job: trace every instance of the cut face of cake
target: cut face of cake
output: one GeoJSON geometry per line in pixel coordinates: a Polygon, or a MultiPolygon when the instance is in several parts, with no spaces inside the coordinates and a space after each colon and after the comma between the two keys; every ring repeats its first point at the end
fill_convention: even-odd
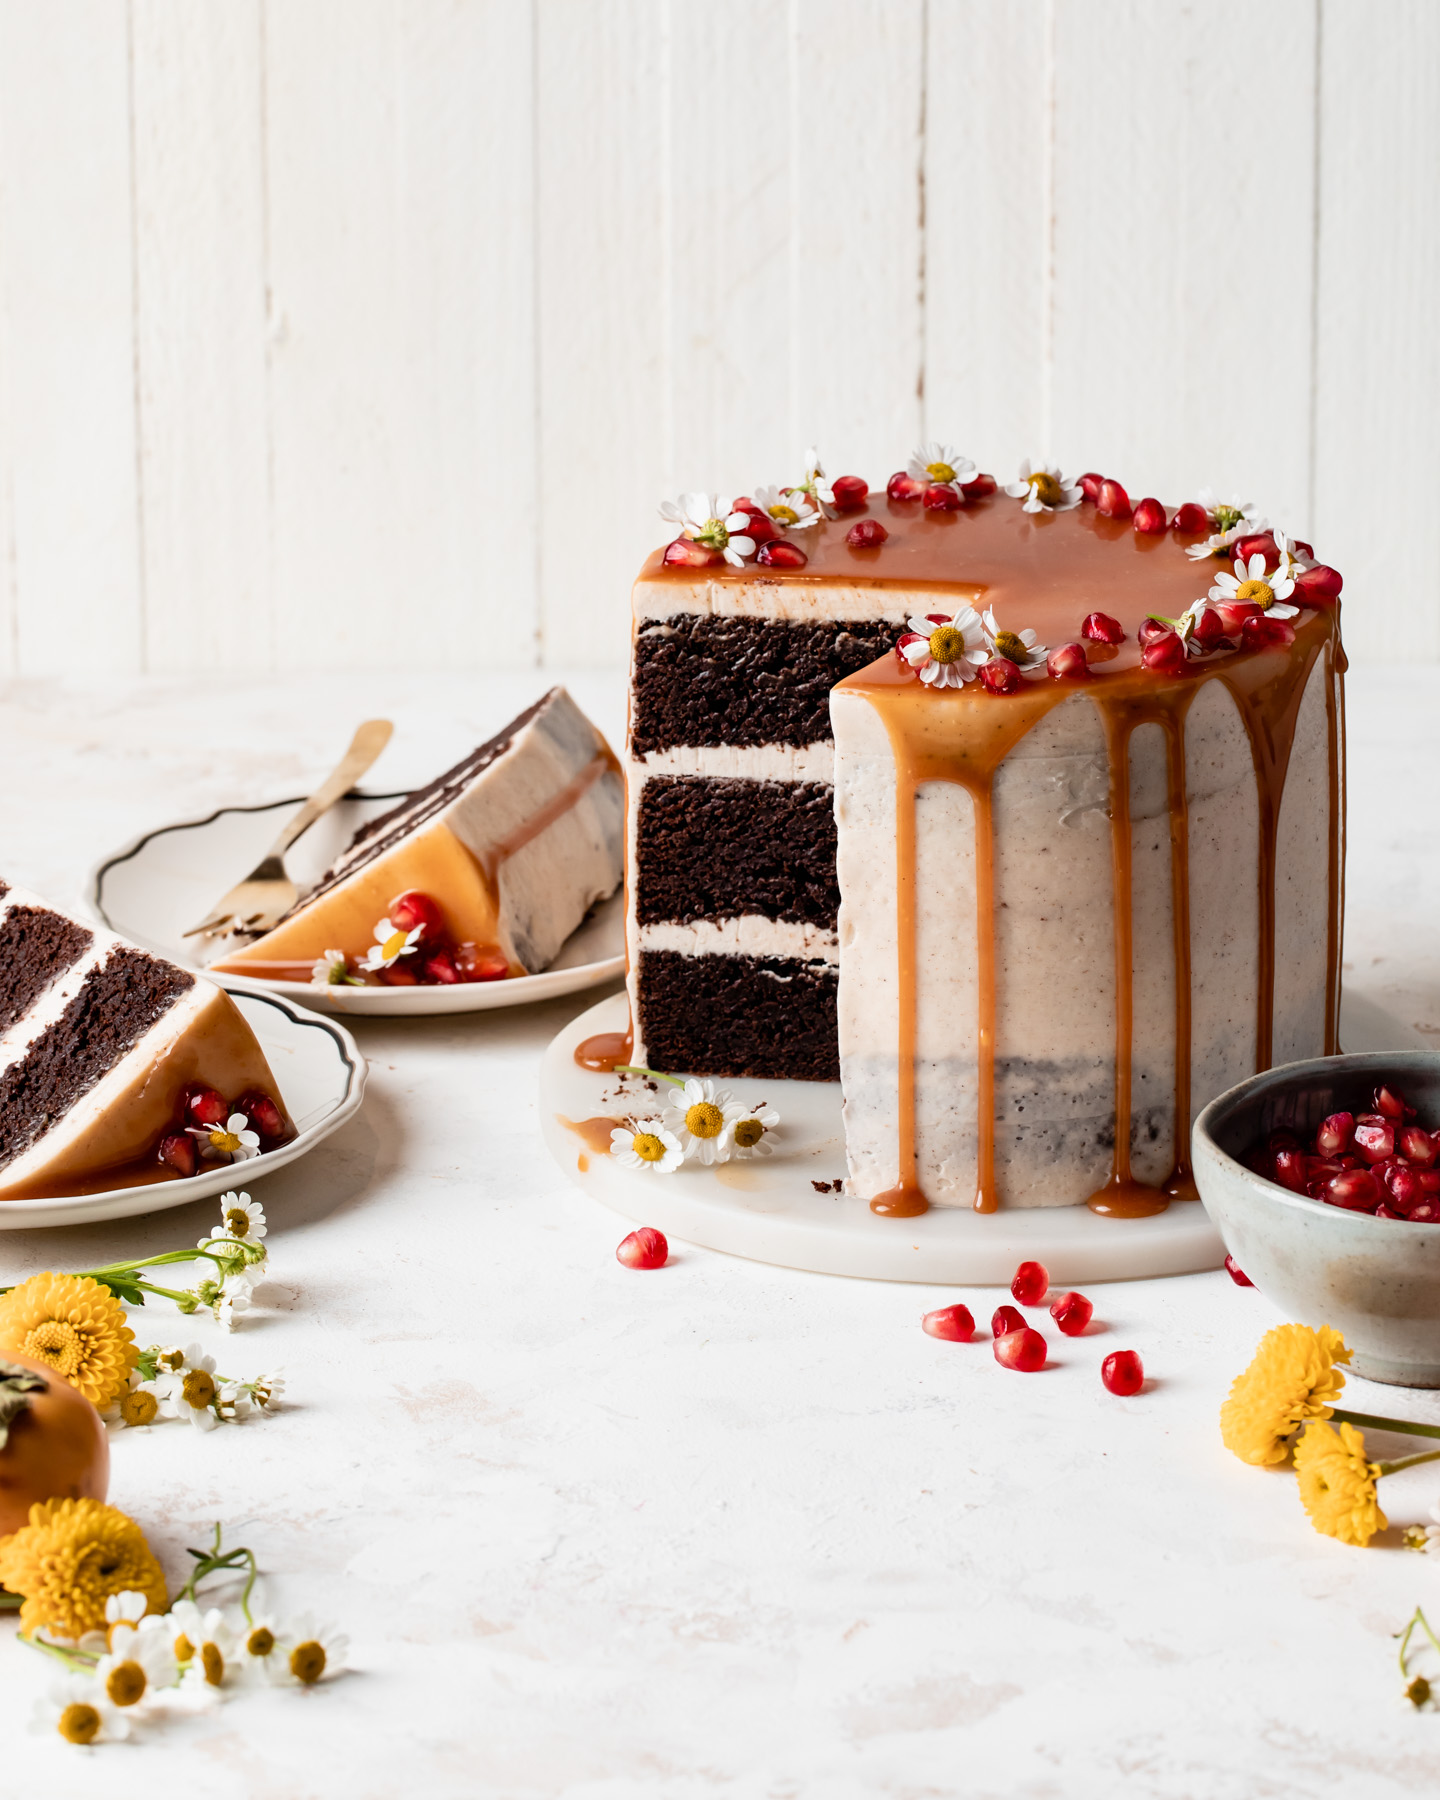
{"type": "Polygon", "coordinates": [[[452,769],[361,829],[320,881],[274,929],[246,945],[228,948],[213,966],[223,972],[309,983],[316,965],[331,956],[331,979],[402,985],[493,979],[539,971],[547,966],[593,905],[616,889],[622,875],[624,793],[619,765],[602,736],[562,687],[556,687],[452,769]]]}
{"type": "Polygon", "coordinates": [[[211,983],[69,915],[26,891],[0,882],[0,1201],[86,1193],[180,1178],[221,1160],[239,1159],[292,1138],[295,1131],[261,1047],[229,997],[211,983]]]}

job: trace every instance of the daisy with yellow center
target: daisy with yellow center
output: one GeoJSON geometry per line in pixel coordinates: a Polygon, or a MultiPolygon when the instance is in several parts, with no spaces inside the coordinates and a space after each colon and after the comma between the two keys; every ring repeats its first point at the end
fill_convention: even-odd
{"type": "Polygon", "coordinates": [[[192,1344],[186,1349],[182,1366],[157,1379],[157,1385],[162,1382],[159,1410],[167,1418],[185,1419],[203,1431],[212,1430],[220,1421],[214,1404],[221,1384],[215,1373],[215,1359],[204,1354],[199,1344],[192,1344]]]}
{"type": "Polygon", "coordinates": [[[30,1633],[43,1625],[56,1635],[78,1639],[88,1631],[106,1630],[106,1603],[110,1596],[129,1590],[143,1594],[153,1612],[163,1611],[166,1594],[165,1578],[138,1525],[119,1510],[90,1499],[38,1502],[30,1508],[29,1524],[0,1541],[0,1585],[23,1600],[20,1612],[22,1631],[30,1633]]]}
{"type": "Polygon", "coordinates": [[[624,1167],[650,1171],[659,1175],[668,1174],[679,1168],[684,1160],[683,1147],[659,1118],[639,1118],[614,1129],[611,1134],[610,1155],[624,1167]]]}
{"type": "Polygon", "coordinates": [[[919,676],[922,682],[936,688],[960,687],[974,679],[991,654],[981,616],[970,605],[963,605],[948,619],[943,615],[916,616],[907,620],[908,630],[897,642],[897,653],[919,676]]]}
{"type": "Polygon", "coordinates": [[[912,479],[926,482],[935,486],[953,486],[958,491],[977,479],[979,472],[973,461],[963,455],[954,447],[941,441],[930,441],[918,447],[909,458],[906,471],[912,479]]]}
{"type": "Polygon", "coordinates": [[[787,530],[804,529],[818,524],[821,515],[810,503],[803,489],[784,489],[774,486],[756,487],[754,495],[755,502],[776,524],[787,530]]]}
{"type": "Polygon", "coordinates": [[[55,1733],[68,1743],[82,1748],[99,1743],[122,1741],[130,1734],[129,1716],[111,1702],[92,1671],[68,1670],[55,1676],[44,1697],[34,1705],[33,1729],[45,1733],[55,1733]]]}
{"type": "Polygon", "coordinates": [[[780,1121],[778,1113],[772,1108],[763,1104],[740,1110],[731,1127],[732,1154],[739,1159],[768,1158],[776,1149],[776,1131],[780,1121]]]}
{"type": "Polygon", "coordinates": [[[728,1161],[732,1147],[732,1128],[742,1111],[729,1093],[717,1090],[713,1082],[692,1077],[667,1097],[666,1121],[682,1148],[686,1160],[708,1165],[728,1161]]]}
{"type": "Polygon", "coordinates": [[[125,1312],[108,1288],[88,1277],[49,1273],[35,1275],[0,1297],[0,1352],[8,1350],[47,1365],[100,1409],[107,1406],[125,1390],[137,1353],[125,1312]]]}
{"type": "Polygon", "coordinates": [[[686,492],[677,502],[663,502],[659,510],[668,522],[678,525],[682,535],[711,549],[719,550],[727,562],[736,567],[741,566],[745,558],[754,555],[757,547],[753,538],[746,533],[750,515],[733,509],[730,496],[686,492]]]}
{"type": "Polygon", "coordinates": [[[1307,1420],[1328,1418],[1344,1386],[1344,1375],[1336,1365],[1350,1362],[1351,1355],[1340,1333],[1325,1325],[1318,1330],[1299,1324],[1285,1324],[1267,1331],[1247,1369],[1237,1377],[1221,1410],[1221,1432],[1224,1445],[1243,1461],[1258,1467],[1285,1462],[1295,1433],[1307,1420]]]}
{"type": "Polygon", "coordinates": [[[310,1614],[302,1614],[284,1631],[281,1644],[284,1665],[276,1671],[280,1679],[306,1686],[311,1686],[343,1670],[348,1649],[348,1638],[328,1625],[320,1625],[310,1614]]]}
{"type": "Polygon", "coordinates": [[[1002,489],[1009,497],[1024,500],[1023,510],[1029,513],[1070,510],[1079,505],[1083,497],[1083,489],[1077,484],[1070,484],[1057,465],[1033,464],[1027,459],[1020,464],[1018,480],[1002,489]]]}
{"type": "Polygon", "coordinates": [[[214,1160],[243,1161],[260,1154],[260,1141],[258,1133],[250,1129],[247,1115],[239,1112],[231,1113],[223,1125],[192,1127],[187,1128],[190,1135],[197,1140],[202,1156],[214,1160]]]}
{"type": "Polygon", "coordinates": [[[418,925],[407,932],[393,925],[388,916],[379,920],[374,928],[375,941],[359,965],[363,971],[374,972],[389,968],[405,956],[414,954],[424,926],[418,925]]]}
{"type": "Polygon", "coordinates": [[[1047,647],[1038,642],[1038,633],[1029,627],[1017,633],[1000,628],[993,607],[981,615],[987,643],[993,655],[1004,658],[1014,663],[1024,672],[1044,671],[1047,647]]]}
{"type": "Polygon", "coordinates": [[[1277,570],[1267,575],[1267,562],[1264,553],[1256,550],[1246,562],[1237,557],[1234,564],[1234,573],[1225,572],[1217,575],[1209,594],[1210,600],[1232,604],[1253,604],[1275,619],[1289,619],[1298,616],[1300,608],[1287,603],[1295,588],[1292,565],[1282,552],[1277,570]]]}

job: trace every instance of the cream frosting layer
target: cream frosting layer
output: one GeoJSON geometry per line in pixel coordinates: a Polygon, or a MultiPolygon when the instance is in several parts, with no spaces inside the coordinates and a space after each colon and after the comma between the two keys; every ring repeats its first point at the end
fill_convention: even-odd
{"type": "MultiPolygon", "coordinates": [[[[813,585],[774,581],[761,576],[757,579],[638,580],[634,589],[634,617],[639,624],[683,613],[750,617],[796,621],[837,622],[879,619],[903,621],[915,611],[914,598],[892,586],[832,581],[813,585]]],[[[956,604],[981,589],[955,585],[956,604]]]]}
{"type": "Polygon", "coordinates": [[[630,756],[627,766],[631,781],[657,776],[700,777],[761,781],[834,782],[834,745],[827,740],[798,747],[782,744],[751,746],[723,745],[701,746],[674,746],[642,756],[630,756]]]}
{"type": "Polygon", "coordinates": [[[722,920],[687,923],[647,924],[638,928],[637,941],[640,950],[667,951],[689,956],[718,955],[779,958],[839,964],[838,940],[835,933],[807,923],[771,919],[755,913],[722,920]]]}

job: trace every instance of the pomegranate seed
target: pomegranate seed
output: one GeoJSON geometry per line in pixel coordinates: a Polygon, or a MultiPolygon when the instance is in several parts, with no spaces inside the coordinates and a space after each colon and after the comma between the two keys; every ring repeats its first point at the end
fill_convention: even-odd
{"type": "Polygon", "coordinates": [[[876,519],[867,519],[856,523],[847,533],[846,541],[849,546],[856,549],[876,549],[887,540],[889,534],[885,527],[876,519]]]}
{"type": "Polygon", "coordinates": [[[1049,1275],[1043,1264],[1035,1261],[1026,1261],[1019,1264],[1011,1284],[1012,1297],[1022,1305],[1035,1306],[1043,1302],[1049,1286],[1049,1275]]]}
{"type": "Polygon", "coordinates": [[[1243,1158],[1245,1166],[1254,1173],[1268,1180],[1274,1180],[1274,1154],[1265,1148],[1249,1151],[1243,1158]]]}
{"type": "Polygon", "coordinates": [[[1021,687],[1021,678],[1018,666],[1007,658],[992,656],[990,661],[980,667],[979,677],[983,685],[991,692],[997,694],[1006,694],[1016,692],[1021,687]]]}
{"type": "Polygon", "coordinates": [[[1141,653],[1142,665],[1161,674],[1176,675],[1185,669],[1187,658],[1185,648],[1177,634],[1172,631],[1165,631],[1162,635],[1144,646],[1141,653]]]}
{"type": "Polygon", "coordinates": [[[1434,1198],[1428,1197],[1412,1209],[1408,1216],[1409,1222],[1430,1223],[1440,1223],[1440,1197],[1434,1198]]]}
{"type": "Polygon", "coordinates": [[[1173,629],[1156,618],[1148,616],[1141,621],[1136,634],[1142,647],[1165,637],[1173,629]]]}
{"type": "Polygon", "coordinates": [[[1382,1202],[1375,1210],[1374,1216],[1395,1219],[1405,1218],[1405,1214],[1393,1210],[1382,1202]]]}
{"type": "Polygon", "coordinates": [[[444,929],[444,917],[438,903],[429,895],[416,889],[401,894],[390,902],[387,912],[393,926],[398,930],[407,932],[420,926],[423,936],[433,939],[441,935],[444,929]]]}
{"type": "Polygon", "coordinates": [[[1340,594],[1343,584],[1342,576],[1330,566],[1317,565],[1298,574],[1295,579],[1295,596],[1300,604],[1315,607],[1330,605],[1340,594]]]}
{"type": "Polygon", "coordinates": [[[991,1327],[992,1335],[997,1339],[1014,1332],[1026,1329],[1028,1323],[1016,1307],[1007,1304],[998,1308],[992,1316],[991,1327]]]}
{"type": "Polygon", "coordinates": [[[1171,523],[1172,528],[1176,533],[1195,536],[1209,534],[1209,519],[1205,509],[1197,503],[1191,502],[1181,505],[1171,523]]]}
{"type": "Polygon", "coordinates": [[[664,1235],[654,1228],[641,1227],[623,1239],[616,1250],[616,1259],[626,1266],[635,1269],[649,1270],[664,1266],[668,1258],[668,1244],[664,1235]]]}
{"type": "Polygon", "coordinates": [[[982,498],[994,494],[997,490],[997,482],[992,474],[980,473],[971,481],[963,484],[963,492],[967,500],[982,498]]]}
{"type": "Polygon", "coordinates": [[[1214,649],[1226,641],[1224,624],[1218,612],[1208,606],[1199,616],[1194,625],[1193,634],[1196,641],[1207,651],[1214,649]]]}
{"type": "Polygon", "coordinates": [[[1347,1112],[1338,1112],[1327,1116],[1317,1130],[1315,1144],[1316,1152],[1322,1156],[1333,1156],[1351,1148],[1355,1123],[1353,1115],[1347,1112]]]}
{"type": "Polygon", "coordinates": [[[1356,1169],[1333,1177],[1325,1186],[1323,1197],[1326,1203],[1359,1212],[1372,1212],[1383,1196],[1381,1187],[1369,1169],[1356,1169]]]}
{"type": "Polygon", "coordinates": [[[464,981],[469,982],[505,979],[509,973],[508,961],[496,945],[480,946],[470,941],[460,945],[455,953],[456,964],[464,981]]]}
{"type": "Polygon", "coordinates": [[[1407,1214],[1427,1197],[1419,1172],[1397,1162],[1391,1165],[1386,1171],[1384,1183],[1390,1197],[1390,1204],[1403,1214],[1407,1214]]]}
{"type": "Polygon", "coordinates": [[[1284,1150],[1297,1150],[1301,1147],[1299,1138],[1295,1133],[1287,1128],[1278,1128],[1270,1132],[1267,1142],[1269,1149],[1273,1152],[1284,1150]]]}
{"type": "Polygon", "coordinates": [[[1209,610],[1214,610],[1220,616],[1225,632],[1232,637],[1238,637],[1246,621],[1262,617],[1261,610],[1252,603],[1246,602],[1217,602],[1209,610]]]}
{"type": "Polygon", "coordinates": [[[807,555],[794,544],[785,539],[777,539],[764,545],[759,551],[756,559],[757,563],[769,567],[802,569],[808,562],[807,555]]]}
{"type": "Polygon", "coordinates": [[[1124,641],[1126,635],[1118,620],[1109,615],[1096,611],[1086,616],[1081,628],[1082,636],[1088,639],[1114,645],[1124,641]]]}
{"type": "Polygon", "coordinates": [[[711,565],[721,560],[721,552],[682,536],[667,546],[662,560],[665,565],[698,567],[711,565]]]}
{"type": "Polygon", "coordinates": [[[1082,1334],[1088,1326],[1093,1316],[1093,1303],[1084,1295],[1076,1291],[1068,1291],[1052,1303],[1049,1310],[1059,1329],[1064,1335],[1073,1336],[1082,1334]]]}
{"type": "Polygon", "coordinates": [[[909,501],[921,498],[925,490],[927,484],[902,470],[892,475],[887,484],[887,497],[893,501],[909,501]]]}
{"type": "MultiPolygon", "coordinates": [[[[768,514],[757,510],[752,510],[747,513],[748,519],[746,532],[759,546],[779,538],[780,532],[778,527],[768,514]]],[[[736,510],[746,510],[737,504],[736,510]]]]}
{"type": "Polygon", "coordinates": [[[1139,1392],[1144,1382],[1143,1362],[1137,1352],[1125,1350],[1112,1353],[1103,1360],[1101,1373],[1104,1385],[1111,1393],[1121,1397],[1129,1397],[1139,1392]]]}
{"type": "Polygon", "coordinates": [[[1307,560],[1313,562],[1313,546],[1302,540],[1294,539],[1291,544],[1294,554],[1307,560]]]}
{"type": "Polygon", "coordinates": [[[1298,1194],[1306,1193],[1307,1175],[1303,1152],[1296,1150],[1279,1150],[1274,1156],[1275,1174],[1274,1178],[1277,1183],[1298,1194]]]}
{"type": "Polygon", "coordinates": [[[1047,1355],[1046,1339],[1037,1331],[1024,1326],[996,1339],[993,1345],[994,1356],[1002,1366],[1023,1372],[1033,1372],[1043,1369],[1047,1355]]]}
{"type": "Polygon", "coordinates": [[[267,1093],[261,1090],[249,1090],[235,1102],[235,1110],[245,1114],[251,1125],[261,1137],[274,1139],[283,1136],[286,1130],[285,1118],[275,1100],[267,1093]]]}
{"type": "Polygon", "coordinates": [[[948,1341],[967,1342],[972,1338],[975,1328],[973,1316],[968,1308],[962,1304],[955,1304],[923,1315],[922,1328],[928,1335],[948,1341]]]}
{"type": "Polygon", "coordinates": [[[1361,1155],[1372,1165],[1393,1156],[1395,1149],[1395,1132],[1392,1124],[1387,1121],[1384,1125],[1367,1124],[1357,1125],[1355,1133],[1355,1143],[1361,1155]]]}
{"type": "Polygon", "coordinates": [[[423,982],[440,985],[453,985],[462,983],[462,976],[449,948],[439,947],[422,961],[420,973],[423,982]]]}
{"type": "Polygon", "coordinates": [[[1428,1195],[1440,1195],[1440,1170],[1432,1168],[1419,1170],[1418,1174],[1423,1192],[1428,1195]]]}
{"type": "Polygon", "coordinates": [[[1375,1110],[1386,1118],[1397,1122],[1412,1119],[1416,1116],[1416,1111],[1403,1097],[1384,1085],[1376,1088],[1374,1096],[1375,1110]]]}
{"type": "Polygon", "coordinates": [[[1436,1161],[1440,1153],[1433,1138],[1424,1130],[1413,1125],[1407,1125],[1400,1132],[1398,1142],[1399,1151],[1410,1163],[1421,1169],[1429,1169],[1436,1161]]]}
{"type": "Polygon", "coordinates": [[[1167,528],[1167,520],[1164,506],[1156,499],[1148,497],[1140,502],[1135,509],[1132,522],[1136,531],[1145,534],[1163,534],[1167,528]]]}
{"type": "Polygon", "coordinates": [[[1076,641],[1052,648],[1047,657],[1047,670],[1054,679],[1089,678],[1090,668],[1082,645],[1076,641]]]}
{"type": "Polygon", "coordinates": [[[1268,565],[1278,562],[1278,550],[1272,533],[1268,532],[1254,533],[1241,537],[1230,546],[1230,553],[1237,560],[1247,563],[1252,556],[1258,553],[1264,557],[1268,565]]]}
{"type": "Polygon", "coordinates": [[[1131,517],[1133,510],[1125,489],[1118,481],[1107,479],[1101,483],[1096,501],[1097,512],[1102,516],[1123,519],[1131,517]]]}
{"type": "Polygon", "coordinates": [[[1095,503],[1106,478],[1096,472],[1087,472],[1079,477],[1078,484],[1082,489],[1085,499],[1091,503],[1095,503]]]}
{"type": "Polygon", "coordinates": [[[1227,1254],[1224,1261],[1224,1266],[1234,1283],[1239,1286],[1253,1288],[1254,1284],[1238,1266],[1231,1255],[1227,1254]]]}
{"type": "Polygon", "coordinates": [[[894,649],[896,659],[905,669],[910,667],[902,653],[904,648],[909,644],[924,641],[920,634],[909,632],[905,632],[897,639],[894,649]]]}
{"type": "Polygon", "coordinates": [[[950,484],[934,484],[925,486],[922,497],[923,505],[926,510],[951,511],[960,509],[964,503],[963,494],[950,484]]]}
{"type": "Polygon", "coordinates": [[[1290,622],[1265,615],[1248,619],[1243,624],[1240,636],[1241,649],[1248,650],[1289,645],[1295,641],[1295,632],[1290,622]]]}
{"type": "Polygon", "coordinates": [[[1377,1111],[1361,1113],[1356,1115],[1356,1124],[1382,1127],[1389,1123],[1385,1115],[1377,1111]]]}
{"type": "Polygon", "coordinates": [[[181,1177],[190,1177],[196,1173],[198,1156],[196,1140],[186,1132],[168,1134],[159,1141],[158,1161],[175,1169],[181,1177]]]}
{"type": "Polygon", "coordinates": [[[378,977],[381,984],[393,986],[414,986],[420,984],[419,973],[409,963],[398,960],[380,971],[378,977]]]}
{"type": "Polygon", "coordinates": [[[855,510],[867,500],[869,492],[868,484],[864,479],[857,476],[839,476],[831,484],[836,510],[842,512],[855,510]]]}
{"type": "Polygon", "coordinates": [[[197,1126],[213,1126],[223,1124],[227,1119],[231,1110],[229,1104],[216,1089],[205,1087],[192,1090],[187,1096],[185,1109],[188,1122],[197,1126]]]}

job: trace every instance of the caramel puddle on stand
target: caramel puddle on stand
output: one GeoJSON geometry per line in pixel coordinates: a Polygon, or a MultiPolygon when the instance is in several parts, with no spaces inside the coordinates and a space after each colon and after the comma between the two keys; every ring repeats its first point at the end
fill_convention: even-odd
{"type": "MultiPolygon", "coordinates": [[[[611,1133],[625,1124],[623,1119],[599,1116],[576,1122],[557,1112],[555,1119],[562,1127],[576,1134],[589,1152],[596,1154],[609,1154],[611,1133]]],[[[583,1151],[577,1158],[577,1169],[582,1173],[588,1171],[589,1163],[587,1155],[583,1151]]]]}

